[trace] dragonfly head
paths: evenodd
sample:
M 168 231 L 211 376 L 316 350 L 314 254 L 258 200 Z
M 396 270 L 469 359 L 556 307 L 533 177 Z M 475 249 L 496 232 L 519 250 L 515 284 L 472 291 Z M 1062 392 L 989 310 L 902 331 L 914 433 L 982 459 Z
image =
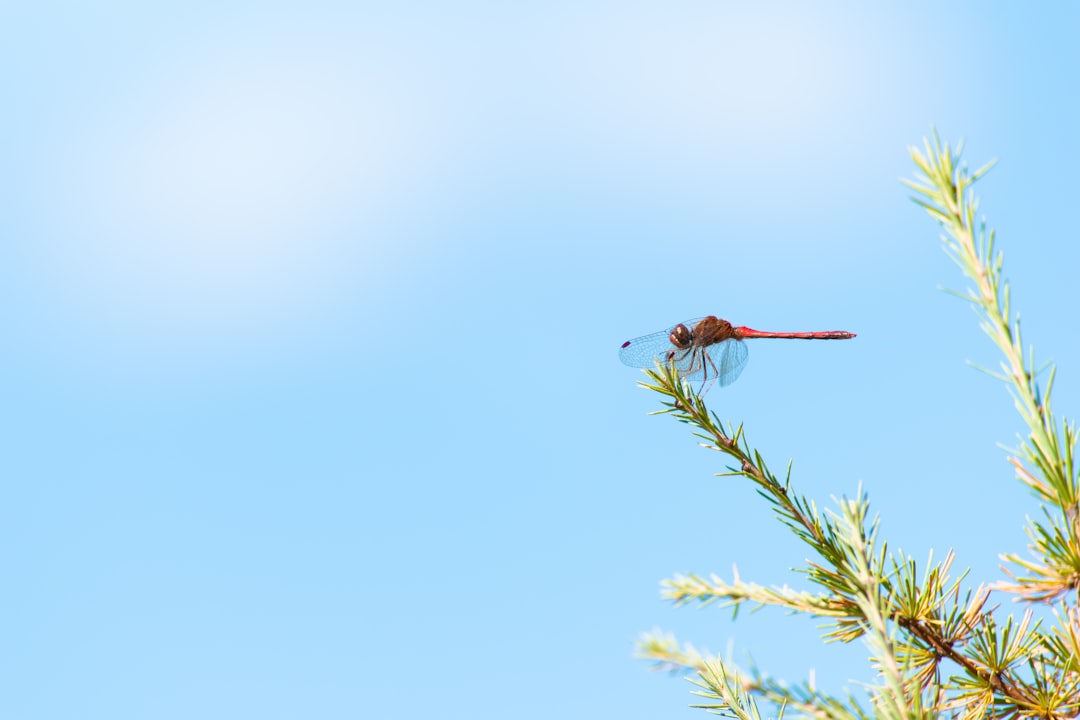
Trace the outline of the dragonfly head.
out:
M 680 323 L 673 328 L 669 335 L 669 340 L 673 346 L 679 349 L 685 349 L 691 347 L 693 340 L 693 335 L 690 329 L 684 324 Z

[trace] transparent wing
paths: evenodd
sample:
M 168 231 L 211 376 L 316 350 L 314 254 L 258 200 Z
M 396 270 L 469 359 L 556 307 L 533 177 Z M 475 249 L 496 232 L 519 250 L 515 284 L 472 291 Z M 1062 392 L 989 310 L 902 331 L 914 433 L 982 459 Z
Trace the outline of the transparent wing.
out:
M 716 363 L 719 372 L 718 377 L 718 382 L 721 387 L 729 385 L 737 379 L 745 367 L 748 357 L 748 349 L 746 343 L 732 338 L 724 341 L 715 346 L 709 348 Z
M 690 370 L 692 363 L 690 353 L 680 350 L 671 344 L 669 337 L 675 326 L 671 326 L 665 330 L 640 337 L 624 343 L 619 352 L 620 360 L 628 366 L 640 368 L 653 368 L 656 360 L 667 361 L 669 353 L 674 351 L 680 354 L 676 359 L 676 364 L 681 371 Z M 702 318 L 697 318 L 681 323 L 692 329 Z M 687 357 L 679 357 L 685 353 Z
M 683 378 L 692 381 L 704 380 L 715 381 L 722 387 L 731 384 L 738 378 L 745 366 L 748 358 L 748 348 L 744 342 L 732 338 L 711 346 L 694 350 L 692 355 L 676 359 L 676 366 Z

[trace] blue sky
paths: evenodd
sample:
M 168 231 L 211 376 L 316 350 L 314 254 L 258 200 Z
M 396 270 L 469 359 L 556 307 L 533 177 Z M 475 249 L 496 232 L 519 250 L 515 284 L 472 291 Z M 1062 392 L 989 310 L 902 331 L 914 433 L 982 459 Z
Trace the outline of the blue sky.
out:
M 804 553 L 745 482 L 715 476 L 724 460 L 697 448 L 685 426 L 645 414 L 658 404 L 616 356 L 621 341 L 708 313 L 764 330 L 853 330 L 859 338 L 845 343 L 754 342 L 740 381 L 708 396 L 720 416 L 740 423 L 774 468 L 794 459 L 794 486 L 823 505 L 864 485 L 881 517 L 884 538 L 919 558 L 953 548 L 978 581 L 999 579 L 997 554 L 1024 547 L 1023 519 L 1039 509 L 1011 474 L 1002 450 L 1021 428 L 1004 387 L 964 363 L 997 364 L 973 314 L 938 287 L 962 285 L 929 220 L 906 199 L 907 149 L 936 126 L 945 140 L 967 139 L 968 163 L 1001 162 L 979 187 L 989 222 L 996 227 L 1028 341 L 1060 366 L 1055 408 L 1076 416 L 1080 346 L 1069 305 L 1078 257 L 1069 211 L 1075 202 L 1080 11 L 1066 2 L 1031 10 L 931 3 L 628 3 L 460 4 L 20 3 L 0 3 L 0 318 L 3 322 L 0 550 L 3 566 L 0 715 L 6 718 L 642 718 L 695 716 L 687 682 L 650 672 L 630 655 L 638 633 L 658 627 L 796 682 L 812 671 L 826 690 L 870 680 L 865 646 L 821 647 L 812 621 L 775 614 L 674 609 L 659 599 L 658 581 L 682 571 L 798 585 Z

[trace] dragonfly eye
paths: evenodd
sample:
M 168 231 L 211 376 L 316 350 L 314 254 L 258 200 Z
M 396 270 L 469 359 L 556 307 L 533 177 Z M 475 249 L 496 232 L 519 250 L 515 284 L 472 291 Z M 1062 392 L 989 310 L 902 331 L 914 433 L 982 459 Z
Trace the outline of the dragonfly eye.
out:
M 692 334 L 689 328 L 684 324 L 679 324 L 673 328 L 669 335 L 669 340 L 671 344 L 678 348 L 683 349 L 690 347 L 693 340 Z

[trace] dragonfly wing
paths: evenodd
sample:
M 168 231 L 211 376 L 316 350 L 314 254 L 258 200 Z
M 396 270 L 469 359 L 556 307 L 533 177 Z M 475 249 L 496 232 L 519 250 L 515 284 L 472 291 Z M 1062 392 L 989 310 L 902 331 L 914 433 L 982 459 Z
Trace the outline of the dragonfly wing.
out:
M 674 348 L 670 342 L 668 331 L 662 331 L 628 341 L 620 348 L 619 355 L 621 361 L 626 365 L 638 368 L 652 368 L 657 358 L 665 358 L 668 352 Z
M 671 344 L 669 337 L 676 325 L 665 330 L 640 337 L 624 343 L 619 352 L 620 360 L 628 366 L 640 368 L 653 368 L 657 360 L 669 362 L 669 353 L 674 351 L 678 353 L 676 360 L 676 365 L 679 370 L 684 372 L 693 366 L 692 353 L 684 353 Z M 692 329 L 702 318 L 681 323 Z
M 732 338 L 722 342 L 710 349 L 718 370 L 718 382 L 721 387 L 731 384 L 738 378 L 745 366 L 748 358 L 748 349 L 745 342 Z

